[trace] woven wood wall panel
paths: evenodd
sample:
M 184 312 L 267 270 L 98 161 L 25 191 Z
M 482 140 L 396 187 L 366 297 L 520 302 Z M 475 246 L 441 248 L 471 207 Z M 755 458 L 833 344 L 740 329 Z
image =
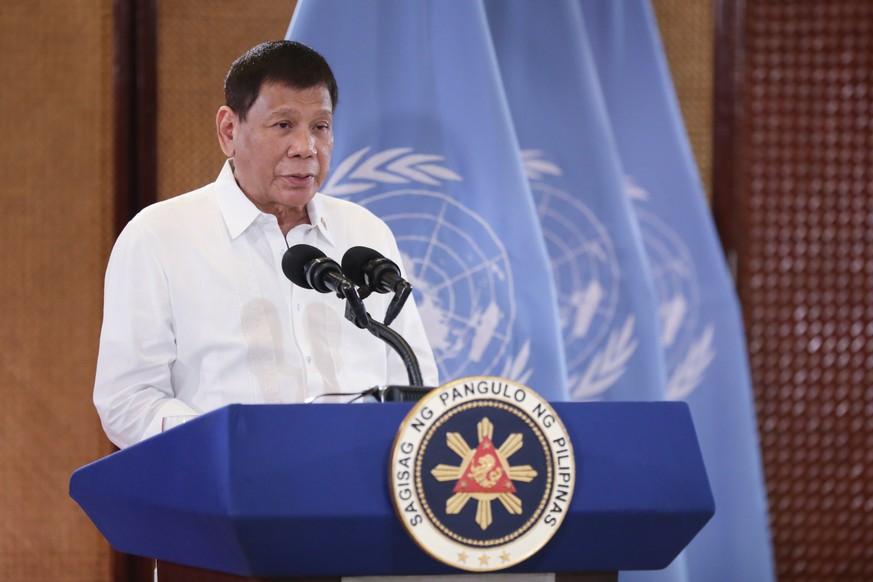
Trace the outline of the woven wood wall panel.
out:
M 261 42 L 284 38 L 296 3 L 288 0 L 261 0 L 243 3 L 232 0 L 173 0 L 158 2 L 158 73 L 158 199 L 165 199 L 198 188 L 215 179 L 225 159 L 217 142 L 215 120 L 217 110 L 224 103 L 223 82 L 230 64 L 247 49 Z
M 759 0 L 746 3 L 743 71 L 740 209 L 739 284 L 744 308 L 759 415 L 778 572 L 782 581 L 873 580 L 873 3 L 866 0 L 809 0 L 802 2 Z
M 66 581 L 99 582 L 109 578 L 109 548 L 104 539 L 68 495 L 68 481 L 73 470 L 110 452 L 91 401 L 102 300 L 102 276 L 112 238 L 111 95 L 111 0 L 5 1 L 0 9 L 0 135 L 0 241 L 3 275 L 0 279 L 2 400 L 0 408 L 0 580 L 22 582 Z
M 680 103 L 681 110 L 701 179 L 707 192 L 711 194 L 713 134 L 713 70 L 714 36 L 713 0 L 652 0 L 662 40 L 669 63 L 670 70 Z

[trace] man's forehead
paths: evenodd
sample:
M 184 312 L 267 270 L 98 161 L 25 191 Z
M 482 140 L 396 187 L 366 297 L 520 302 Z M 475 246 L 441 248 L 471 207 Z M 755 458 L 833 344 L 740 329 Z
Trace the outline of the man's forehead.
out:
M 261 85 L 256 100 L 273 101 L 277 100 L 282 100 L 309 106 L 312 105 L 323 105 L 328 109 L 332 109 L 331 97 L 328 88 L 323 84 L 316 85 L 302 88 L 280 82 L 266 81 Z

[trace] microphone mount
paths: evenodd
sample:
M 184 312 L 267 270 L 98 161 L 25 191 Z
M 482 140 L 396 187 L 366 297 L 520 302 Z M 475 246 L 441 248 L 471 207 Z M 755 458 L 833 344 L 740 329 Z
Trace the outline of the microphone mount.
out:
M 423 386 L 419 363 L 413 350 L 400 334 L 388 327 L 387 323 L 381 323 L 373 319 L 366 310 L 363 300 L 374 289 L 362 284 L 360 294 L 356 284 L 360 284 L 354 277 L 350 282 L 337 262 L 328 257 L 319 249 L 310 245 L 298 244 L 288 249 L 282 259 L 282 268 L 285 275 L 294 285 L 324 293 L 334 292 L 340 299 L 346 300 L 345 317 L 359 328 L 364 329 L 387 344 L 399 355 L 405 366 L 410 386 Z M 389 260 L 381 257 L 397 269 L 397 277 L 401 283 L 396 284 L 395 299 L 389 306 L 386 321 L 389 314 L 393 312 L 392 321 L 411 290 L 411 286 L 399 277 L 399 269 Z M 402 295 L 402 301 L 391 311 L 398 297 Z M 381 255 L 370 249 L 365 249 L 369 251 Z
M 345 277 L 338 263 L 324 254 L 320 249 L 307 244 L 297 244 L 286 251 L 282 260 L 282 269 L 287 278 L 297 286 L 308 289 L 312 289 L 321 293 L 333 292 L 341 299 L 347 300 L 346 318 L 362 329 L 367 327 L 369 318 L 362 300 L 354 283 Z

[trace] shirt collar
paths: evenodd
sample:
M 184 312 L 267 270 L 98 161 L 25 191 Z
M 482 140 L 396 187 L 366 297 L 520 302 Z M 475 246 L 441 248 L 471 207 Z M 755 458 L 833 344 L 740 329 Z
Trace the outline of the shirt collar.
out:
M 331 223 L 328 210 L 325 206 L 322 194 L 316 193 L 307 205 L 307 210 L 312 228 L 318 229 L 319 234 L 328 243 L 333 246 L 334 242 L 330 227 Z
M 230 158 L 225 163 L 215 182 L 218 189 L 217 195 L 220 209 L 231 238 L 235 239 L 241 234 L 254 222 L 261 212 L 242 191 L 235 180 Z
M 219 206 L 231 239 L 235 239 L 243 233 L 262 213 L 242 191 L 237 183 L 233 174 L 232 160 L 228 158 L 215 182 L 218 189 L 218 198 Z M 330 231 L 329 213 L 322 199 L 322 195 L 317 193 L 307 204 L 307 210 L 311 225 L 310 228 L 316 228 L 320 234 L 329 244 L 333 245 L 333 238 Z

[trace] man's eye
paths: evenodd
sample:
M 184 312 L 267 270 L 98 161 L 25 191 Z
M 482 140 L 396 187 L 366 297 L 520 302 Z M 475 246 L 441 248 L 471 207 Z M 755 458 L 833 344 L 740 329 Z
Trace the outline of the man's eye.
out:
M 291 127 L 291 124 L 287 122 L 282 121 L 277 123 L 276 126 L 282 129 L 287 129 Z

